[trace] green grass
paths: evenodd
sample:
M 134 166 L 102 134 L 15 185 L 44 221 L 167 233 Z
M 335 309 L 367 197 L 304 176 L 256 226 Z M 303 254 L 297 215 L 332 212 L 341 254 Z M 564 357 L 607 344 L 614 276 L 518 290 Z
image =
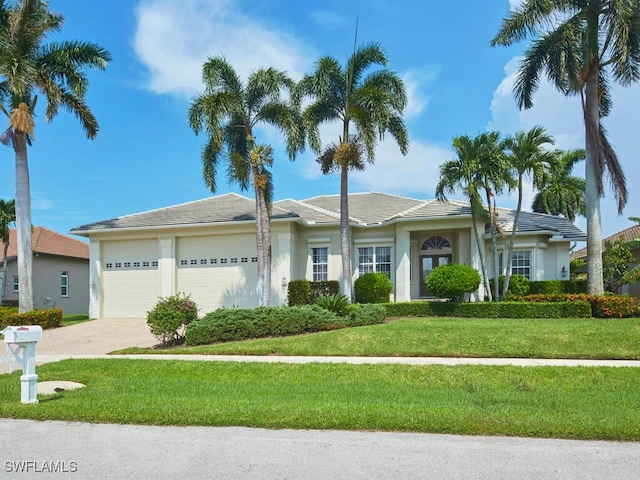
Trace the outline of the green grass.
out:
M 384 356 L 506 357 L 534 358 L 629 359 L 640 359 L 640 319 L 470 319 L 448 318 L 403 318 L 384 324 L 331 331 L 291 337 L 254 340 L 193 347 L 183 347 L 164 350 L 139 349 L 135 348 L 123 350 L 117 353 L 222 354 L 277 355 Z
M 65 314 L 62 319 L 61 326 L 68 326 L 86 322 L 90 320 L 89 316 L 86 314 Z
M 638 404 L 640 369 L 620 368 L 477 366 L 434 366 L 311 364 L 291 365 L 286 364 L 103 359 L 99 360 L 68 360 L 38 367 L 39 381 L 65 380 L 83 383 L 85 388 L 40 397 L 39 405 L 20 404 L 20 372 L 0 376 L 0 417 L 132 424 L 238 426 L 276 428 L 372 430 L 484 435 L 496 435 L 640 441 L 640 411 Z

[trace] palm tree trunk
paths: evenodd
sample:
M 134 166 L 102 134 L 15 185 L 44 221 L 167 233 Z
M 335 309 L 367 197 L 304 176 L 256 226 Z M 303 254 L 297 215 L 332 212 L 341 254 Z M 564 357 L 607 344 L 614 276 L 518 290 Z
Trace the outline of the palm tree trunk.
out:
M 518 200 L 516 212 L 513 223 L 512 230 L 508 247 L 505 268 L 505 277 L 502 294 L 503 299 L 507 297 L 507 292 L 508 292 L 511 274 L 511 266 L 517 226 L 522 206 L 523 190 L 523 177 L 520 173 L 518 180 Z
M 263 193 L 260 188 L 255 187 L 254 191 L 255 195 L 256 211 L 256 235 L 257 257 L 257 269 L 258 283 L 256 288 L 259 306 L 265 306 L 265 299 L 267 296 L 267 292 L 265 282 L 265 242 L 262 222 L 263 212 L 262 204 L 264 201 Z
M 34 310 L 32 262 L 33 255 L 32 250 L 32 234 L 30 188 L 27 154 L 26 134 L 17 132 L 13 136 L 16 165 L 16 197 L 15 201 L 17 242 L 17 256 L 19 287 L 19 312 L 24 313 Z
M 8 259 L 8 246 L 9 248 L 8 242 L 4 244 L 3 253 L 3 270 L 2 281 L 0 285 L 0 307 L 4 301 L 5 297 L 6 285 L 6 280 L 8 271 L 8 267 L 7 263 Z
M 600 295 L 604 294 L 602 255 L 602 243 L 600 202 L 602 179 L 602 169 L 598 167 L 600 150 L 598 146 L 599 138 L 599 73 L 597 56 L 595 56 L 590 69 L 585 88 L 585 104 L 584 108 L 586 153 L 585 176 L 586 190 L 585 194 L 587 229 L 587 293 L 591 295 Z
M 263 276 L 262 280 L 263 288 L 263 295 L 262 306 L 269 306 L 271 298 L 271 268 L 272 250 L 271 235 L 269 215 L 269 210 L 266 203 L 264 190 L 260 189 L 260 195 L 261 199 L 260 204 L 260 208 L 261 212 L 259 221 L 263 246 L 262 252 L 263 258 Z
M 486 269 L 485 262 L 481 240 L 477 227 L 477 221 L 473 206 L 472 205 L 471 210 L 472 211 L 471 216 L 474 235 L 476 242 L 481 269 L 483 284 L 488 295 L 488 299 L 491 303 L 492 299 L 492 295 L 488 273 Z
M 351 270 L 351 235 L 348 210 L 348 165 L 341 165 L 341 182 L 340 205 L 340 227 L 341 249 L 342 268 L 343 278 L 343 294 L 353 301 L 352 275 Z

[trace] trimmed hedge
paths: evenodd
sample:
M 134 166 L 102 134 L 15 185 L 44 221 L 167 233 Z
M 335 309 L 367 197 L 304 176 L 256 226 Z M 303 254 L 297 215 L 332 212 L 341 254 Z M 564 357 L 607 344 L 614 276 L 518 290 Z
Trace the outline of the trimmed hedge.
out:
M 545 281 L 529 281 L 529 294 L 577 294 L 586 293 L 587 289 L 587 280 L 547 280 Z
M 288 306 L 295 306 L 310 305 L 314 304 L 317 298 L 328 295 L 334 295 L 339 293 L 339 281 L 330 281 L 312 282 L 304 279 L 302 280 L 294 280 L 290 281 L 287 288 L 288 292 Z
M 510 301 L 504 302 L 422 302 L 388 303 L 384 305 L 388 317 L 402 317 L 406 316 L 429 317 L 447 316 L 467 318 L 591 318 L 591 307 L 589 302 L 582 300 L 553 303 L 515 302 Z
M 619 318 L 630 317 L 636 315 L 638 311 L 638 298 L 625 295 L 608 295 L 596 296 L 584 294 L 536 294 L 519 297 L 519 301 L 530 302 L 554 302 L 577 301 L 585 301 L 589 303 L 591 307 L 593 317 L 598 318 Z
M 368 272 L 358 277 L 354 283 L 355 302 L 367 304 L 388 303 L 393 286 L 388 276 L 381 272 Z
M 218 309 L 191 323 L 186 329 L 186 344 L 191 345 L 199 345 L 241 340 L 252 338 L 277 337 L 294 335 L 378 323 L 382 323 L 386 316 L 386 310 L 380 306 L 364 306 L 350 305 L 345 316 L 339 316 L 320 307 L 314 305 L 310 306 L 278 307 L 261 307 L 253 309 Z
M 0 310 L 0 331 L 8 326 L 34 325 L 38 325 L 45 329 L 59 327 L 62 320 L 63 313 L 62 309 L 58 309 L 36 310 L 22 314 L 18 313 L 17 307 L 2 307 Z

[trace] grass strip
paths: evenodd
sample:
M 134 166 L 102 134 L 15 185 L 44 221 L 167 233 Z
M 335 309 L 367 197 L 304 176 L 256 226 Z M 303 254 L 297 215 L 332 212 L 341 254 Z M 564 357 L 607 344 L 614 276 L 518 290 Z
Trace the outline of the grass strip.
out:
M 290 337 L 263 339 L 160 350 L 131 348 L 117 353 L 286 355 L 375 356 L 415 356 L 545 358 L 614 359 L 640 359 L 640 319 L 488 319 L 434 318 L 403 318 L 385 324 L 360 327 Z
M 236 426 L 275 428 L 368 430 L 636 441 L 640 440 L 640 412 L 637 395 L 640 385 L 640 369 L 622 368 L 476 366 L 428 366 L 317 364 L 250 364 L 215 362 L 103 359 L 99 360 L 68 360 L 38 367 L 39 381 L 65 380 L 83 383 L 85 388 L 40 397 L 40 404 L 24 405 L 20 403 L 20 372 L 0 376 L 0 417 L 131 424 Z

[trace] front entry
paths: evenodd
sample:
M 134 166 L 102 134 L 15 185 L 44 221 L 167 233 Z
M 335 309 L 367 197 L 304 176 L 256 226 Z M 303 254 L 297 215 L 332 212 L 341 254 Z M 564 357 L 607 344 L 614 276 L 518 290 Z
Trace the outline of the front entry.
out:
M 431 297 L 435 295 L 427 290 L 424 280 L 431 272 L 437 266 L 451 263 L 452 256 L 448 254 L 443 254 L 439 255 L 421 255 L 420 259 L 421 271 L 420 294 L 423 297 Z

